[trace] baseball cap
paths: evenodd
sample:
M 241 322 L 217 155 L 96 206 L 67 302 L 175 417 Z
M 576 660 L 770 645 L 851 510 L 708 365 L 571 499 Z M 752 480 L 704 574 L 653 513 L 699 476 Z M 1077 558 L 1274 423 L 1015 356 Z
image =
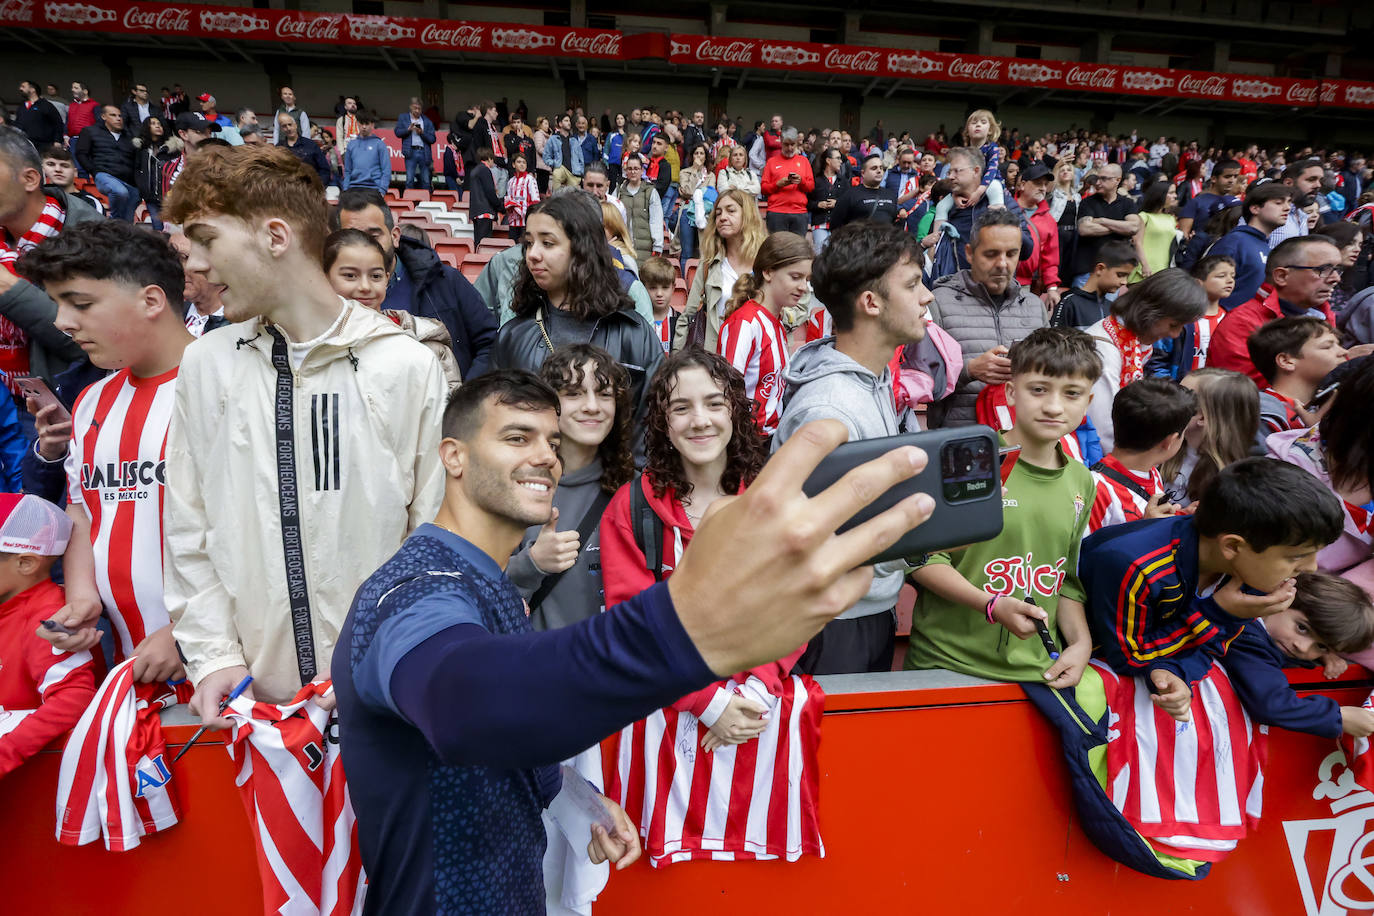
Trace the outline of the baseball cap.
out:
M 211 122 L 199 114 L 190 112 L 183 112 L 177 116 L 174 126 L 174 131 L 191 130 L 217 132 L 220 128 L 216 122 Z
M 210 93 L 206 92 L 207 93 L 203 93 L 197 97 L 198 101 L 203 102 L 209 102 L 213 97 Z
M 1132 154 L 1140 153 L 1144 153 L 1148 154 L 1148 150 L 1142 145 L 1137 145 L 1131 150 Z
M 60 509 L 46 500 L 30 494 L 4 493 L 0 495 L 0 553 L 20 554 L 27 553 L 43 556 L 58 556 L 65 552 L 72 529 L 71 519 Z
M 1041 162 L 1036 162 L 1028 167 L 1021 174 L 1021 179 L 1023 182 L 1040 180 L 1052 177 L 1053 173 L 1051 169 Z

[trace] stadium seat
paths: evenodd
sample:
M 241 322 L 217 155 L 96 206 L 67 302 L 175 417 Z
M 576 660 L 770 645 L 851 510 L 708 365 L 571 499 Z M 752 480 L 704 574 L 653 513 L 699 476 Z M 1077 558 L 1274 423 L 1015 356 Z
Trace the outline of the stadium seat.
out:
M 490 260 L 492 251 L 477 251 L 465 257 L 460 269 L 464 276 L 471 282 L 475 282 Z
M 436 248 L 442 242 L 449 241 L 452 237 L 446 228 L 440 228 L 431 226 L 426 228 L 426 233 L 429 239 L 431 246 Z
M 681 313 L 685 308 L 687 300 L 687 289 L 683 286 L 679 285 L 675 287 L 670 299 L 670 307 L 676 312 Z M 683 281 L 678 280 L 679 284 Z
M 443 250 L 437 252 L 440 259 L 443 263 L 455 269 L 460 269 L 462 260 L 453 250 Z
M 447 213 L 447 208 L 444 202 L 440 201 L 420 201 L 415 204 L 415 210 L 433 213 Z
M 434 240 L 434 249 L 442 255 L 447 254 L 453 258 L 453 266 L 458 267 L 473 251 L 470 240 L 462 240 L 450 238 Z
M 425 189 L 420 189 L 406 189 L 401 192 L 401 198 L 405 200 L 420 202 L 430 200 L 430 191 Z
M 490 250 L 493 254 L 511 246 L 514 242 L 511 238 L 489 237 L 479 242 L 478 251 Z
M 431 192 L 431 202 L 444 202 L 449 209 L 453 209 L 458 200 L 458 191 L 437 190 Z

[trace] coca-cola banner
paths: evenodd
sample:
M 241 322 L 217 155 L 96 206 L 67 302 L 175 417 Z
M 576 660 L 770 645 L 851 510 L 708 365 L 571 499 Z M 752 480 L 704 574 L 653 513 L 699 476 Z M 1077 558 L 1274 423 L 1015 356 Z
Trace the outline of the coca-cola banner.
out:
M 1329 106 L 1374 108 L 1374 85 L 1311 79 L 1297 79 L 1072 62 L 1031 60 L 967 54 L 770 40 L 671 34 L 669 58 L 672 63 L 724 67 L 789 69 L 868 76 L 1139 95 L 1169 96 L 1217 101 L 1262 103 L 1301 107 Z
M 0 26 L 214 38 L 352 45 L 370 45 L 499 54 L 540 54 L 564 57 L 622 59 L 622 34 L 615 30 L 560 28 L 519 24 L 435 20 L 410 17 L 313 12 L 101 0 L 0 0 Z
M 1331 106 L 1374 110 L 1374 84 L 1335 80 L 1297 79 L 1002 57 L 762 39 L 652 33 L 627 36 L 616 30 L 572 28 L 390 16 L 202 6 L 121 0 L 0 0 L 0 26 L 186 37 L 394 47 L 487 54 L 524 54 L 610 60 L 666 58 L 673 64 L 810 71 L 865 76 L 1183 98 L 1302 107 Z

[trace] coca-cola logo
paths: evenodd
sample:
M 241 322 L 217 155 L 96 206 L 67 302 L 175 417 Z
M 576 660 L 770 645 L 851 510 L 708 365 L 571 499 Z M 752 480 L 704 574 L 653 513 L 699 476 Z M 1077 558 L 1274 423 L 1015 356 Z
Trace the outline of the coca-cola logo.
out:
M 618 57 L 620 53 L 620 34 L 615 32 L 601 32 L 590 35 L 568 33 L 563 36 L 560 48 L 565 53 L 611 58 Z
M 188 32 L 191 22 L 190 10 L 172 6 L 155 9 L 145 10 L 133 5 L 124 14 L 123 23 L 126 28 L 139 29 L 148 29 L 160 32 Z
M 1241 98 L 1247 98 L 1259 101 L 1275 96 L 1282 95 L 1283 91 L 1276 85 L 1266 80 L 1256 79 L 1241 79 L 1237 78 L 1232 80 L 1231 91 L 1233 96 Z
M 1178 90 L 1182 93 L 1212 97 L 1221 97 L 1225 95 L 1226 79 L 1221 76 L 1198 77 L 1184 74 L 1178 81 Z
M 837 49 L 830 49 L 825 56 L 824 64 L 827 69 L 844 70 L 853 72 L 876 73 L 881 59 L 879 52 L 863 50 L 850 52 L 844 52 Z
M 1011 63 L 1008 67 L 1008 79 L 1017 82 L 1027 82 L 1040 83 L 1058 79 L 1061 77 L 1060 71 L 1041 64 Z
M 948 75 L 952 78 L 974 80 L 999 80 L 1001 76 L 1001 61 L 990 60 L 981 58 L 973 61 L 967 61 L 962 58 L 954 58 L 948 64 Z
M 1365 106 L 1374 105 L 1374 86 L 1356 86 L 1352 85 L 1346 87 L 1344 97 L 1345 102 L 1349 104 Z
M 753 62 L 754 43 L 747 41 L 722 41 L 718 43 L 710 39 L 705 39 L 697 45 L 696 55 L 699 60 L 723 63 L 749 64 Z
M 393 21 L 386 17 L 372 17 L 364 18 L 352 17 L 347 20 L 350 39 L 354 41 L 383 42 L 391 42 L 414 37 L 415 30 Z
M 0 22 L 30 23 L 33 19 L 33 5 L 32 0 L 0 0 Z
M 482 48 L 485 26 L 464 24 L 448 29 L 432 23 L 425 26 L 420 35 L 420 40 L 423 44 L 476 51 Z
M 342 15 L 307 15 L 300 17 L 285 17 L 277 21 L 275 30 L 278 37 L 293 39 L 303 39 L 317 41 L 337 41 L 340 36 L 340 30 L 343 20 Z
M 218 12 L 214 11 L 202 11 L 200 15 L 200 26 L 203 31 L 237 34 L 244 34 L 267 29 L 269 24 L 266 20 L 248 13 L 233 11 Z
M 1320 87 L 1320 103 L 1327 104 L 1335 102 L 1337 98 L 1337 85 L 1333 83 L 1322 83 Z
M 1285 97 L 1287 101 L 1299 104 L 1315 104 L 1317 100 L 1318 86 L 1314 84 L 1305 84 L 1295 83 L 1289 85 Z
M 945 61 L 928 57 L 917 53 L 909 54 L 900 54 L 894 53 L 888 55 L 887 62 L 888 70 L 895 73 L 909 73 L 917 76 L 943 72 Z
M 1075 66 L 1069 69 L 1064 79 L 1069 87 L 1100 89 L 1112 89 L 1116 88 L 1118 73 L 1115 67 L 1105 66 L 1090 68 L 1079 67 Z
M 1122 75 L 1122 89 L 1135 91 L 1152 92 L 1173 87 L 1176 80 L 1153 71 L 1125 71 Z

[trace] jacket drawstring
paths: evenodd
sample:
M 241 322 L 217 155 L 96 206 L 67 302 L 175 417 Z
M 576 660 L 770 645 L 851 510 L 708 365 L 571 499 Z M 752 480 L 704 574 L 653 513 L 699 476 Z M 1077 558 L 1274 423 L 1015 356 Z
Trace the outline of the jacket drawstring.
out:
M 354 354 L 351 346 L 349 346 L 346 351 L 346 355 L 354 371 L 357 372 L 359 361 Z
M 246 345 L 253 349 L 257 350 L 258 349 L 253 343 L 261 334 L 261 332 L 256 332 L 252 338 L 239 338 L 236 343 L 235 347 L 236 351 Z

